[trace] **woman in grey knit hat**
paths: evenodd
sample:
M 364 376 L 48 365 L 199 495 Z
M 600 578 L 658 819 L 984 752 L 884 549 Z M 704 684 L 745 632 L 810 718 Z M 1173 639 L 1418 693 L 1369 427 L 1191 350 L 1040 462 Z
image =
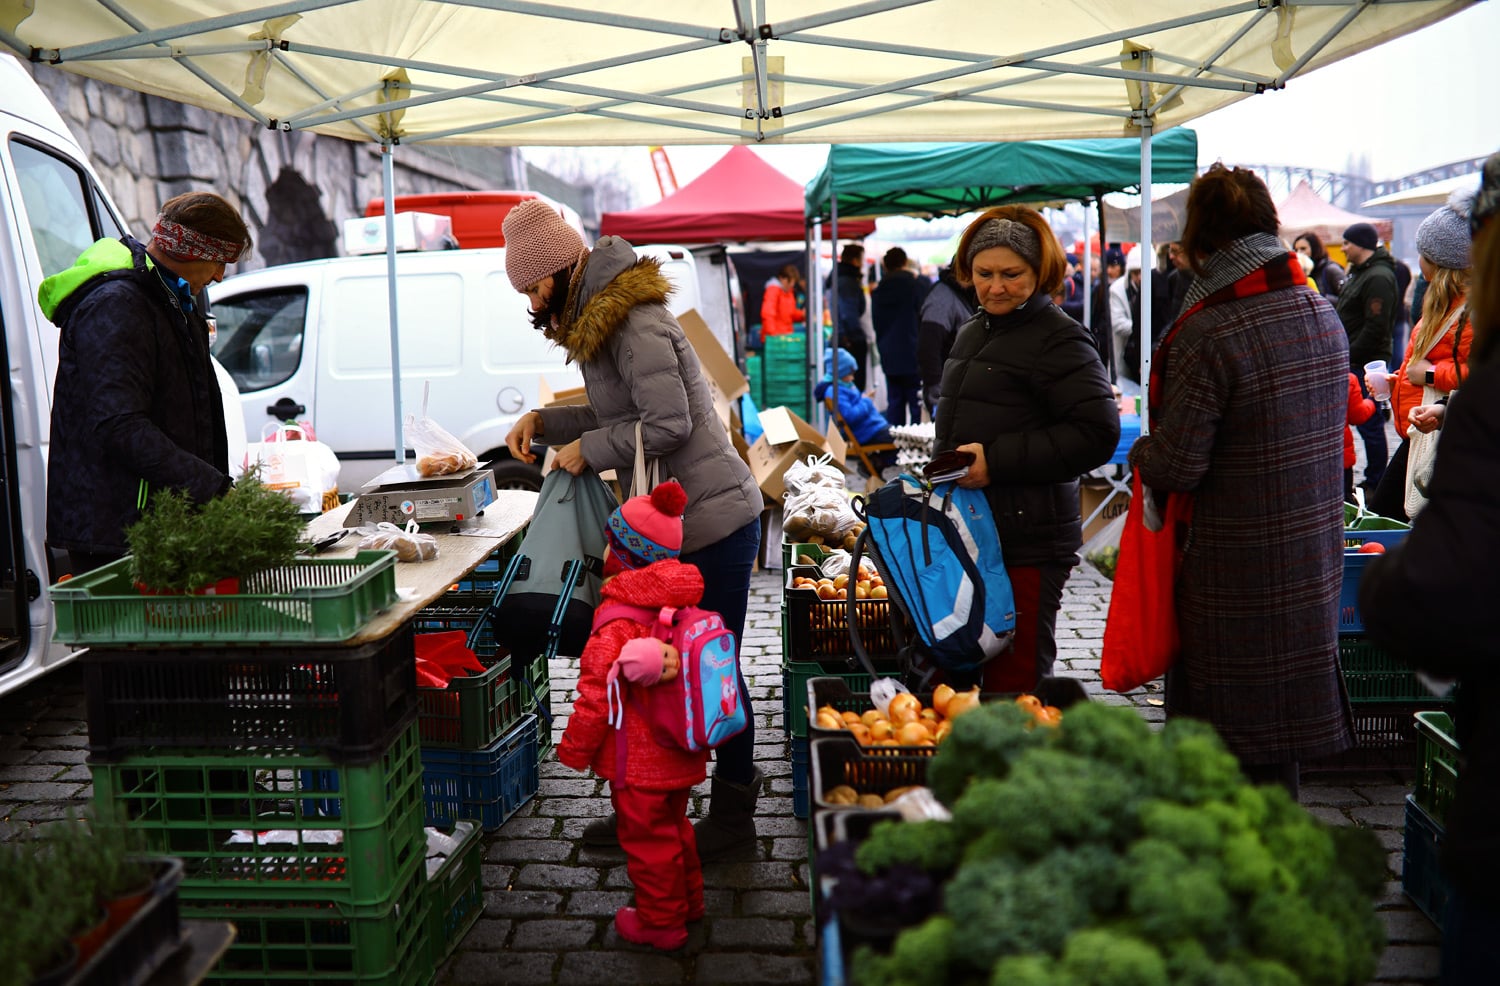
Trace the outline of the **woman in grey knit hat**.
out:
M 974 286 L 982 311 L 959 327 L 941 375 L 935 418 L 935 454 L 954 449 L 973 453 L 976 459 L 959 486 L 984 490 L 992 509 L 1016 602 L 1016 634 L 1011 648 L 981 668 L 985 691 L 1029 691 L 1052 670 L 1056 652 L 1055 622 L 1063 588 L 1082 541 L 1077 477 L 1109 461 L 1119 444 L 1120 420 L 1111 385 L 1090 333 L 1055 305 L 1052 299 L 1066 272 L 1065 256 L 1055 234 L 1037 211 L 1023 206 L 1003 206 L 986 211 L 962 234 L 954 260 L 955 277 Z
M 1393 417 L 1401 441 L 1378 485 L 1371 508 L 1380 515 L 1407 521 L 1411 438 L 1417 433 L 1431 433 L 1439 427 L 1448 395 L 1458 388 L 1467 370 L 1473 334 L 1468 325 L 1467 297 L 1470 279 L 1471 255 L 1467 197 L 1457 192 L 1448 203 L 1431 213 L 1419 226 L 1416 239 L 1421 273 L 1429 284 L 1423 298 L 1421 315 L 1412 332 L 1401 368 L 1389 376 Z

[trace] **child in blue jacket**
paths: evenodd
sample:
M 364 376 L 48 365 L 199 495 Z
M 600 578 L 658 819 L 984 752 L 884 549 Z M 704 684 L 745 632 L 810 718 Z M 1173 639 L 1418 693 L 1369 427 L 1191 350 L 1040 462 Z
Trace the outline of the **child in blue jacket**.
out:
M 889 423 L 869 397 L 861 393 L 854 381 L 856 366 L 853 356 L 840 347 L 829 363 L 834 365 L 839 381 L 836 400 L 839 414 L 857 441 L 862 445 L 869 444 L 890 443 L 892 439 Z M 814 398 L 822 402 L 833 387 L 832 368 L 830 374 L 817 384 L 814 391 Z M 895 452 L 883 452 L 873 456 L 881 467 L 894 463 Z

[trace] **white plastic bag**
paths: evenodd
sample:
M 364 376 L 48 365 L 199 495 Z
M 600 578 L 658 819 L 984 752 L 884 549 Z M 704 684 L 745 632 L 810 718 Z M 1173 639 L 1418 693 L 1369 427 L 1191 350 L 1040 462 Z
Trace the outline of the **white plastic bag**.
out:
M 909 689 L 896 678 L 884 677 L 872 680 L 870 695 L 872 704 L 878 709 L 882 716 L 889 717 L 889 707 L 891 700 L 899 693 L 909 693 Z
M 244 464 L 245 468 L 257 467 L 260 481 L 266 487 L 282 491 L 295 502 L 304 513 L 320 513 L 338 506 L 338 483 L 340 464 L 336 454 L 327 444 L 311 439 L 300 424 L 268 422 L 263 428 L 261 441 L 247 444 Z
M 1081 547 L 1079 553 L 1083 560 L 1097 571 L 1105 578 L 1113 581 L 1118 560 L 1120 541 L 1127 514 L 1121 513 L 1100 529 L 1087 541 Z
M 817 456 L 809 455 L 806 460 L 799 460 L 788 467 L 783 476 L 783 486 L 788 493 L 798 493 L 819 487 L 842 490 L 846 487 L 846 476 L 840 467 L 833 463 L 829 455 Z
M 405 442 L 415 450 L 417 457 L 416 467 L 419 474 L 425 477 L 461 472 L 477 466 L 477 455 L 427 414 L 430 383 L 424 385 L 422 412 L 420 416 L 408 414 L 404 422 Z
M 784 497 L 783 516 L 783 529 L 790 531 L 803 531 L 826 538 L 838 538 L 859 524 L 843 487 L 814 486 L 797 493 L 788 492 Z

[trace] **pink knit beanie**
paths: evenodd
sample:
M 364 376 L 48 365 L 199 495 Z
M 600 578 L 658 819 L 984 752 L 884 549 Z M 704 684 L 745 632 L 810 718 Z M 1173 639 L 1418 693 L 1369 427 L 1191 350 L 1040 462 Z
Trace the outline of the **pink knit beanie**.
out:
M 579 233 L 565 222 L 557 211 L 539 199 L 527 199 L 510 210 L 502 222 L 502 233 L 506 249 L 506 272 L 514 288 L 520 292 L 547 277 L 572 266 L 585 251 L 586 247 Z
M 669 480 L 655 487 L 650 494 L 631 497 L 612 514 L 606 526 L 606 536 L 610 554 L 606 562 L 606 574 L 613 574 L 616 566 L 625 569 L 640 569 L 656 561 L 677 557 L 681 553 L 683 534 L 682 517 L 687 501 L 686 493 L 677 482 Z

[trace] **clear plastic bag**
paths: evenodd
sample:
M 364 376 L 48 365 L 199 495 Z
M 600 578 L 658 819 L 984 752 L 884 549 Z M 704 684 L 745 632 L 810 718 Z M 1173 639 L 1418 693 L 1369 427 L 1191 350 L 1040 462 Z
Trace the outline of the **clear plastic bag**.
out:
M 477 455 L 427 414 L 429 383 L 425 386 L 421 416 L 407 414 L 404 423 L 405 441 L 415 450 L 417 457 L 416 468 L 421 476 L 435 476 L 460 472 L 477 466 Z
M 797 493 L 788 492 L 785 496 L 783 510 L 783 528 L 787 535 L 803 542 L 812 534 L 824 539 L 838 539 L 860 523 L 851 506 L 847 495 L 843 487 L 814 486 Z
M 841 468 L 832 462 L 831 457 L 826 455 L 820 457 L 809 455 L 806 460 L 799 460 L 788 467 L 783 475 L 783 484 L 786 491 L 791 495 L 818 488 L 828 488 L 842 491 L 846 486 L 845 474 Z
M 820 575 L 829 578 L 836 578 L 840 575 L 848 574 L 852 557 L 849 551 L 840 548 L 831 550 L 819 565 Z M 875 567 L 868 557 L 862 557 L 859 568 L 861 573 L 865 573 L 866 577 L 878 573 Z
M 387 522 L 372 526 L 366 525 L 355 529 L 363 537 L 357 547 L 362 550 L 396 550 L 398 561 L 406 562 L 427 561 L 438 556 L 438 547 L 436 539 L 433 535 L 422 533 L 415 522 L 409 520 L 405 529 Z
M 1121 513 L 1098 531 L 1080 547 L 1080 554 L 1084 562 L 1092 567 L 1108 580 L 1113 581 L 1118 560 L 1120 541 L 1127 517 L 1127 513 Z

